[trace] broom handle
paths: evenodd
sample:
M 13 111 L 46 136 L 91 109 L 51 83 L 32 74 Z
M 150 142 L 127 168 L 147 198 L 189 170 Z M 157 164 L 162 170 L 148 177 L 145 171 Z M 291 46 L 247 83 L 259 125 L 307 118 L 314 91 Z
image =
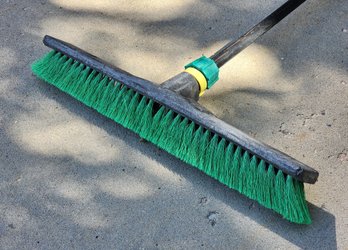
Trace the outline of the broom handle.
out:
M 284 18 L 304 2 L 307 0 L 289 0 L 286 2 L 276 10 L 236 40 L 228 43 L 214 54 L 210 58 L 215 61 L 215 62 L 219 68 L 240 52 L 251 44 Z

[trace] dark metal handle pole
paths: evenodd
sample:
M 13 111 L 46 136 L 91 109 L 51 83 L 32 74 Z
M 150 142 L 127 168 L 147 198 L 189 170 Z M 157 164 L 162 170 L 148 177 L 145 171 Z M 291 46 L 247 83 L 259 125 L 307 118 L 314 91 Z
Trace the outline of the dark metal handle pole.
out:
M 236 55 L 255 41 L 259 37 L 261 36 L 279 22 L 299 6 L 307 0 L 289 0 L 264 19 L 235 41 L 231 41 L 209 58 L 215 61 L 215 62 L 219 68 Z

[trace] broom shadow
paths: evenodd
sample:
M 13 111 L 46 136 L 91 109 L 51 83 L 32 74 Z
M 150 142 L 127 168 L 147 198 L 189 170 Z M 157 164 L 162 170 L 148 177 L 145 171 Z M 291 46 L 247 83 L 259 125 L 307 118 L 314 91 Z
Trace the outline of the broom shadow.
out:
M 300 225 L 291 223 L 281 218 L 281 216 L 270 210 L 259 205 L 254 201 L 225 186 L 202 172 L 176 158 L 167 152 L 160 149 L 151 143 L 144 143 L 140 141 L 140 136 L 137 144 L 132 140 L 127 140 L 128 136 L 138 137 L 138 135 L 125 128 L 88 107 L 68 95 L 41 81 L 37 81 L 39 91 L 48 98 L 53 99 L 65 108 L 96 126 L 103 128 L 110 136 L 116 136 L 121 139 L 131 147 L 154 160 L 164 166 L 171 171 L 182 176 L 194 185 L 198 185 L 205 192 L 207 197 L 211 196 L 217 198 L 235 210 L 265 227 L 292 243 L 301 248 L 305 248 L 317 246 L 324 249 L 337 249 L 335 221 L 335 217 L 325 210 L 325 206 L 319 207 L 310 203 L 308 203 L 313 222 L 311 225 Z M 326 231 L 324 239 L 322 230 Z

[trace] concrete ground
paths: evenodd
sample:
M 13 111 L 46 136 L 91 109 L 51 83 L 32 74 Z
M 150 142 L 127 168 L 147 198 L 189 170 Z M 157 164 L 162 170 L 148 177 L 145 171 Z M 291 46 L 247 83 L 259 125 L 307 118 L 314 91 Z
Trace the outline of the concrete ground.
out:
M 231 38 L 236 38 L 250 27 L 284 2 L 279 0 L 248 0 L 218 1 L 198 0 L 178 1 L 45 0 L 1 0 L 0 13 L 0 249 L 254 249 L 348 249 L 348 128 L 348 3 L 344 0 L 310 0 L 222 69 L 220 84 L 203 96 L 200 102 L 222 119 L 261 140 L 316 168 L 320 173 L 319 182 L 305 187 L 314 224 L 307 226 L 296 225 L 283 220 L 280 216 L 222 185 L 151 144 L 140 141 L 138 136 L 107 119 L 33 76 L 30 70 L 30 64 L 49 50 L 41 43 L 43 35 L 49 34 L 77 45 L 130 72 L 158 83 L 181 71 L 184 65 L 204 53 L 208 56 Z

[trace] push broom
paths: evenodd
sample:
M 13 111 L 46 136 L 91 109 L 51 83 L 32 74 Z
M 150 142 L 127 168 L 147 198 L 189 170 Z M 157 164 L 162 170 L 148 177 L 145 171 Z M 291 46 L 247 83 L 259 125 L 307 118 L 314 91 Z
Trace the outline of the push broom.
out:
M 138 134 L 142 137 L 187 163 L 197 168 L 222 183 L 280 214 L 289 221 L 302 224 L 310 224 L 311 220 L 304 193 L 304 183 L 314 184 L 318 177 L 318 172 L 308 166 L 277 150 L 254 139 L 237 129 L 219 119 L 197 103 L 198 98 L 218 80 L 219 68 L 271 28 L 306 0 L 289 0 L 267 17 L 235 41 L 229 43 L 209 58 L 203 56 L 185 66 L 185 71 L 159 85 L 130 74 L 70 44 L 46 35 L 42 42 L 53 50 L 32 65 L 33 72 L 40 78 L 53 85 L 109 118 Z

